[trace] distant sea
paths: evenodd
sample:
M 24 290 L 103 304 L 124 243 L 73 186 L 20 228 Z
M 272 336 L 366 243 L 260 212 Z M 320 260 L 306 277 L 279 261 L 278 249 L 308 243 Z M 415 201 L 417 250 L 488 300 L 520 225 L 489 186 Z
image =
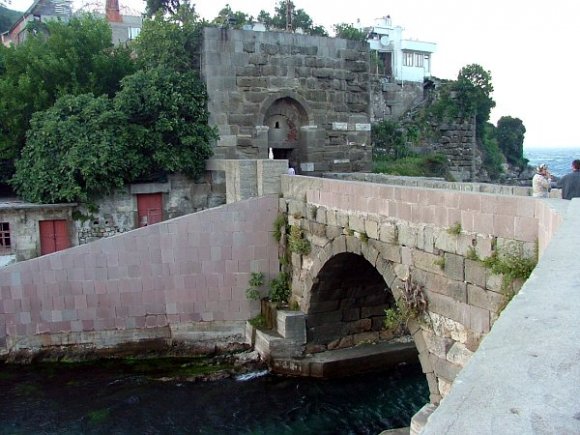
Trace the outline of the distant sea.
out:
M 559 177 L 571 172 L 571 162 L 575 159 L 580 159 L 580 147 L 576 148 L 549 148 L 524 148 L 524 157 L 528 159 L 531 166 L 536 167 L 542 163 L 547 164 L 551 173 L 556 176 Z

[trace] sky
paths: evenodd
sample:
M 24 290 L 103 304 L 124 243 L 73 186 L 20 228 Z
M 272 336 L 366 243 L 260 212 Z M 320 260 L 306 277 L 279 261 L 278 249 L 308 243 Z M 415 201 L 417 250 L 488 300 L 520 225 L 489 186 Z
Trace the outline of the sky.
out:
M 580 0 L 397 0 L 293 0 L 297 8 L 302 9 L 313 19 L 314 24 L 323 25 L 331 33 L 333 24 L 361 22 L 363 26 L 370 25 L 379 17 L 390 15 L 393 23 L 404 28 L 403 38 L 437 43 L 437 48 L 432 57 L 432 76 L 454 80 L 462 67 L 476 62 L 491 73 L 494 90 L 492 97 L 496 103 L 489 120 L 495 124 L 500 117 L 507 116 L 521 119 L 526 129 L 524 147 L 580 147 L 576 105 L 580 103 L 580 87 L 576 79 L 580 72 L 580 55 L 576 53 L 580 35 Z M 240 11 L 256 16 L 262 9 L 272 14 L 277 0 L 192 0 L 200 16 L 211 21 L 228 2 L 234 11 Z M 139 0 L 118 0 L 121 6 L 127 6 L 136 11 L 143 10 L 145 3 Z M 24 10 L 30 5 L 31 0 L 12 0 L 11 9 Z M 100 0 L 83 0 L 91 3 Z

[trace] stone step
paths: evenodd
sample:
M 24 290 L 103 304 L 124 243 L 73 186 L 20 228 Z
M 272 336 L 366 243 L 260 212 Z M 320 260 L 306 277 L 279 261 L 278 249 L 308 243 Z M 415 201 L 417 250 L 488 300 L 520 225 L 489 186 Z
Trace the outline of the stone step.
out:
M 357 374 L 381 371 L 405 363 L 416 363 L 418 359 L 418 353 L 414 343 L 386 343 L 364 344 L 350 348 L 327 351 L 298 358 L 272 358 L 270 363 L 272 372 L 286 375 L 303 376 L 322 378 L 332 378 L 348 376 Z

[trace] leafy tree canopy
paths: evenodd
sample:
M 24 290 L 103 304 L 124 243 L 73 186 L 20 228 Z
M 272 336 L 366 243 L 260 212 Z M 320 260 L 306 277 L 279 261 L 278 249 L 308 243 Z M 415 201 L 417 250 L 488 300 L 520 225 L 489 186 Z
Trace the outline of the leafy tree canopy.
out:
M 220 10 L 217 17 L 212 20 L 211 24 L 222 27 L 229 27 L 239 29 L 246 24 L 252 23 L 254 17 L 243 12 L 237 11 L 234 12 L 229 4 L 226 4 L 226 6 Z
M 199 48 L 199 43 L 202 27 L 204 23 L 200 21 L 194 7 L 187 2 L 183 2 L 178 8 L 175 14 L 165 16 L 161 13 L 157 13 L 151 18 L 144 20 L 141 32 L 133 45 L 139 66 L 144 69 L 152 68 L 162 65 L 173 68 L 179 71 L 190 71 L 196 67 L 195 61 Z
M 335 33 L 336 37 L 346 39 L 364 42 L 367 40 L 367 32 L 356 28 L 351 24 L 344 23 L 340 23 L 333 26 Z
M 0 159 L 16 159 L 24 145 L 27 130 L 33 113 L 44 110 L 52 106 L 59 97 L 68 94 L 77 95 L 87 93 L 98 95 L 105 94 L 111 96 L 119 89 L 119 82 L 122 77 L 133 72 L 135 68 L 128 49 L 123 47 L 113 48 L 111 41 L 111 29 L 105 21 L 89 15 L 72 18 L 69 22 L 51 21 L 46 23 L 47 33 L 32 34 L 21 44 L 7 48 L 0 45 L 0 128 Z
M 147 164 L 146 173 L 154 172 L 160 169 L 170 173 L 179 172 L 194 178 L 203 172 L 206 159 L 212 155 L 212 143 L 217 137 L 215 130 L 208 125 L 209 114 L 206 109 L 207 97 L 205 86 L 192 71 L 179 72 L 165 66 L 160 66 L 147 70 L 138 72 L 123 79 L 122 89 L 115 98 L 115 105 L 118 111 L 125 115 L 129 123 L 137 125 L 143 128 L 135 143 Z
M 180 0 L 144 0 L 146 4 L 145 12 L 148 17 L 152 17 L 159 13 L 162 15 L 168 14 L 169 15 L 175 14 L 181 6 Z
M 53 107 L 34 114 L 21 158 L 16 162 L 16 173 L 11 182 L 20 196 L 27 200 L 37 202 L 84 202 L 154 172 L 179 172 L 194 177 L 202 173 L 207 158 L 211 156 L 213 142 L 217 137 L 216 131 L 208 125 L 207 94 L 191 60 L 196 49 L 199 24 L 192 8 L 180 9 L 176 15 L 166 18 L 159 14 L 147 21 L 135 46 L 142 69 L 121 80 L 121 88 L 112 99 L 105 95 L 96 97 L 92 94 L 65 95 L 58 99 Z
M 476 115 L 476 123 L 478 127 L 478 131 L 482 134 L 484 125 L 489 119 L 491 109 L 495 106 L 495 102 L 491 96 L 493 89 L 491 73 L 479 65 L 475 64 L 465 66 L 461 69 L 453 88 L 456 95 L 456 101 L 459 107 L 461 114 L 469 116 Z
M 323 36 L 329 36 L 323 26 L 313 24 L 312 18 L 302 9 L 297 9 L 291 0 L 281 0 L 276 4 L 273 16 L 262 9 L 258 16 L 258 21 L 264 23 L 268 29 L 286 29 L 289 25 L 291 32 L 299 28 L 303 29 L 305 33 L 312 35 Z
M 526 129 L 522 121 L 518 118 L 513 118 L 509 116 L 503 116 L 498 121 L 496 131 L 496 136 L 499 147 L 505 156 L 508 162 L 521 168 L 525 167 L 527 161 L 523 156 L 523 145 Z
M 22 158 L 16 162 L 16 173 L 11 183 L 20 196 L 30 201 L 51 203 L 62 202 L 87 201 L 90 196 L 109 192 L 116 187 L 120 187 L 133 171 L 139 172 L 140 161 L 133 149 L 128 145 L 132 137 L 131 129 L 126 128 L 126 117 L 115 109 L 110 99 L 106 96 L 94 97 L 91 93 L 76 96 L 70 95 L 61 97 L 50 109 L 33 114 L 27 142 L 22 152 Z

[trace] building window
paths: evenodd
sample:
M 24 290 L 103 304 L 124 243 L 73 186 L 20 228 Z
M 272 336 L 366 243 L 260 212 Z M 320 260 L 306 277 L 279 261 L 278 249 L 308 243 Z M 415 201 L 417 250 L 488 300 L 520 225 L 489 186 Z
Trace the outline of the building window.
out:
M 413 66 L 413 62 L 414 54 L 411 52 L 404 52 L 403 55 L 403 62 L 404 66 Z
M 10 234 L 9 223 L 7 222 L 0 222 L 0 253 L 9 253 L 11 250 L 11 245 Z
M 413 64 L 417 67 L 423 67 L 424 65 L 424 55 L 421 53 L 415 53 L 415 64 Z
M 128 30 L 128 36 L 130 40 L 136 39 L 139 34 L 140 34 L 141 28 L 137 28 L 131 27 Z

